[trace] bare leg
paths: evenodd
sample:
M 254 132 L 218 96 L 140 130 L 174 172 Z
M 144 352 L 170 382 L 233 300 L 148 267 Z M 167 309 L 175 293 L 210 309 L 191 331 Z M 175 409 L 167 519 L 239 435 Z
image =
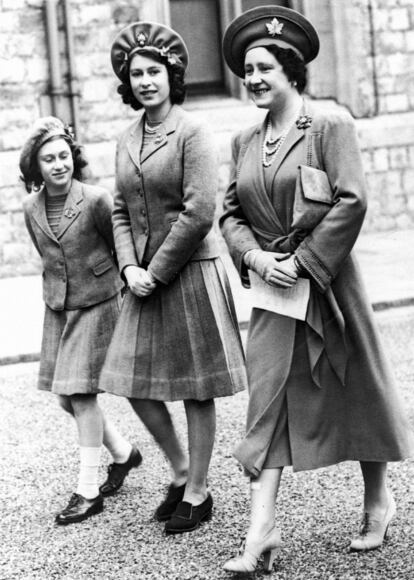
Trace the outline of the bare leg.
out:
M 123 463 L 127 461 L 131 452 L 132 446 L 117 430 L 113 424 L 104 416 L 97 402 L 96 404 L 101 413 L 103 425 L 103 444 L 108 450 L 116 463 Z M 70 396 L 58 395 L 58 401 L 61 408 L 74 417 L 74 412 Z
M 264 469 L 257 478 L 251 481 L 251 504 L 250 525 L 247 533 L 244 553 L 227 561 L 222 568 L 228 571 L 242 573 L 253 572 L 256 568 L 258 559 L 263 553 L 265 570 L 271 571 L 274 557 L 281 544 L 280 531 L 275 526 L 275 505 L 283 469 L 284 468 Z
M 385 513 L 389 502 L 389 497 L 386 484 L 387 470 L 387 463 L 373 462 L 360 462 L 365 487 L 364 502 L 364 511 L 381 516 Z
M 165 454 L 171 465 L 173 472 L 173 482 L 176 487 L 182 485 L 187 481 L 188 465 L 188 459 L 181 446 L 174 428 L 169 411 L 164 402 L 145 399 L 129 399 L 132 407 Z
M 255 542 L 266 536 L 275 524 L 275 511 L 277 495 L 279 489 L 283 468 L 267 469 L 262 470 L 258 478 L 251 480 L 250 489 L 251 487 L 251 503 L 250 524 L 246 539 L 247 546 L 250 542 Z
M 387 463 L 373 462 L 360 462 L 365 485 L 364 504 L 364 516 L 362 524 L 359 531 L 359 535 L 352 539 L 350 549 L 354 551 L 363 551 L 375 549 L 381 546 L 386 536 L 389 524 L 394 516 L 396 511 L 395 503 L 392 495 L 389 491 L 386 484 Z
M 101 447 L 103 439 L 103 424 L 102 413 L 97 401 L 96 395 L 73 395 L 70 399 L 78 429 L 80 446 L 85 447 Z
M 184 401 L 188 426 L 188 438 L 190 462 L 189 467 L 188 479 L 183 500 L 197 506 L 207 498 L 207 475 L 215 439 L 216 420 L 214 399 L 205 401 L 187 400 Z

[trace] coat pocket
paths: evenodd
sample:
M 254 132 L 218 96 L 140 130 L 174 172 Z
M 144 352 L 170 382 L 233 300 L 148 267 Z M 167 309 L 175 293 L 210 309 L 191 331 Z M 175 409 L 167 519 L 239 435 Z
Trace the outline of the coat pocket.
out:
M 330 210 L 333 204 L 333 196 L 331 187 L 326 173 L 318 169 L 304 165 L 299 165 L 299 173 L 297 177 L 293 213 L 292 228 L 311 230 L 321 221 Z
M 92 269 L 93 269 L 95 276 L 99 276 L 106 272 L 107 271 L 112 268 L 113 264 L 113 262 L 109 257 L 105 257 L 105 258 L 100 260 L 96 262 Z

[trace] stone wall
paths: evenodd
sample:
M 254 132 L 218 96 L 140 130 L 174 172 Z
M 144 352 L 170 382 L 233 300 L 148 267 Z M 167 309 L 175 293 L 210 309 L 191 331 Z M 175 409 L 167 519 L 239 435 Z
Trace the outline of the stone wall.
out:
M 353 67 L 342 69 L 337 41 L 331 44 L 336 50 L 338 75 L 363 78 L 370 90 L 360 91 L 359 99 L 371 98 L 364 117 L 357 120 L 370 196 L 369 210 L 365 227 L 366 231 L 414 227 L 414 5 L 412 0 L 350 0 L 354 11 L 360 11 L 360 17 L 365 19 L 364 34 L 371 30 L 371 43 L 360 57 L 352 61 Z M 0 40 L 2 48 L 0 62 L 0 277 L 38 272 L 39 262 L 25 231 L 20 204 L 26 192 L 19 181 L 18 156 L 29 127 L 38 116 L 50 114 L 48 46 L 45 36 L 44 0 L 0 0 Z M 72 0 L 71 18 L 72 22 L 76 72 L 78 79 L 80 141 L 84 142 L 92 173 L 92 180 L 112 189 L 115 142 L 116 137 L 134 116 L 133 111 L 122 104 L 116 92 L 117 83 L 110 66 L 109 47 L 118 30 L 135 19 L 163 19 L 165 0 Z M 242 126 L 246 126 L 261 115 L 255 108 L 238 100 L 222 97 L 189 102 L 185 106 L 196 115 L 201 115 L 212 126 L 220 152 L 221 199 L 227 178 L 230 134 Z M 59 10 L 59 36 L 64 92 L 68 92 L 68 65 L 62 15 Z M 329 96 L 328 84 L 315 83 L 314 96 Z M 69 116 L 69 98 L 63 94 L 61 102 L 62 117 Z M 342 0 L 330 0 L 331 9 L 343 6 Z M 317 1 L 329 6 L 327 0 L 311 0 L 315 15 Z M 352 38 L 352 23 L 349 31 L 340 31 Z M 348 102 L 336 93 L 337 102 Z M 337 26 L 333 9 L 332 24 Z M 370 74 L 356 74 L 362 69 Z M 324 34 L 329 32 L 325 25 Z

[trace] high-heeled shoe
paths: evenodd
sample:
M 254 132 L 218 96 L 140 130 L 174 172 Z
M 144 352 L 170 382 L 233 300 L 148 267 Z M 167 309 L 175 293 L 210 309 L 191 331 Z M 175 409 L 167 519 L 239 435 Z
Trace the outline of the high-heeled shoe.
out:
M 351 551 L 365 551 L 375 549 L 381 546 L 384 540 L 387 536 L 388 529 L 390 522 L 395 515 L 396 511 L 396 506 L 393 496 L 389 493 L 389 502 L 384 516 L 381 520 L 373 518 L 369 512 L 365 512 L 358 536 L 351 541 L 350 548 Z
M 269 573 L 272 569 L 274 560 L 281 547 L 281 539 L 280 530 L 274 527 L 261 541 L 248 544 L 248 546 L 244 541 L 240 549 L 239 555 L 227 561 L 223 566 L 224 571 L 239 573 L 250 573 L 256 570 L 259 558 L 263 554 L 264 562 L 264 570 Z

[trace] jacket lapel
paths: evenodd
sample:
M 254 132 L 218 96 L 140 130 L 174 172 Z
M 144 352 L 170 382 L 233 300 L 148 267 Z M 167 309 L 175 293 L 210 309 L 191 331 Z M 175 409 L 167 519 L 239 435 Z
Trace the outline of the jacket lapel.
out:
M 82 184 L 74 179 L 70 190 L 67 196 L 64 207 L 57 234 L 57 239 L 61 238 L 67 230 L 77 219 L 81 211 L 80 205 L 83 201 Z
M 33 205 L 33 211 L 32 216 L 44 233 L 50 238 L 56 241 L 56 238 L 51 229 L 47 220 L 46 211 L 46 191 L 44 187 L 41 191 L 35 194 L 36 198 Z
M 140 154 L 142 146 L 143 133 L 144 115 L 142 114 L 139 120 L 132 126 L 126 143 L 127 149 L 131 159 L 140 172 L 141 170 Z
M 145 162 L 145 161 L 157 151 L 166 145 L 168 141 L 168 135 L 175 132 L 177 124 L 177 107 L 173 105 L 163 123 L 158 130 L 155 138 L 149 146 L 145 148 L 145 151 L 141 157 L 141 163 Z

